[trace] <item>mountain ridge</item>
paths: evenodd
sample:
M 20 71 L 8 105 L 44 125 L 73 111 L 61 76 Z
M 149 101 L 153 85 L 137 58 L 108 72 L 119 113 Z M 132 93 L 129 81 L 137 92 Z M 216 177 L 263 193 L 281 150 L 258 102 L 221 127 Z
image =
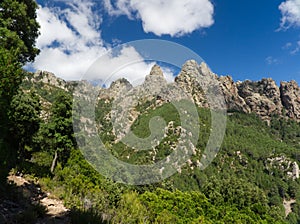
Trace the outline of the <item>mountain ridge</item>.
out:
M 175 78 L 174 82 L 187 93 L 197 106 L 208 108 L 209 105 L 202 87 L 201 83 L 193 77 L 199 74 L 201 81 L 206 82 L 205 77 L 210 76 L 217 81 L 224 97 L 228 112 L 237 111 L 247 113 L 255 113 L 263 120 L 269 122 L 272 116 L 278 116 L 295 120 L 300 122 L 300 88 L 296 81 L 282 81 L 278 87 L 276 83 L 272 78 L 264 78 L 259 81 L 253 81 L 247 80 L 234 82 L 232 76 L 219 76 L 211 71 L 205 63 L 198 64 L 193 60 L 188 60 L 182 67 L 181 71 Z M 127 91 L 135 87 L 125 78 L 120 78 L 111 83 L 110 87 L 106 88 L 98 88 L 99 92 L 99 99 L 110 98 L 114 98 L 119 91 L 123 90 Z M 38 71 L 34 74 L 33 79 L 50 84 L 59 88 L 72 90 L 73 85 L 77 81 L 66 81 L 57 77 L 52 73 L 44 71 Z M 164 80 L 163 72 L 158 65 L 154 65 L 149 75 L 145 76 L 145 81 L 151 77 L 159 82 Z M 172 83 L 167 84 L 172 86 Z M 85 81 L 87 86 L 89 84 Z

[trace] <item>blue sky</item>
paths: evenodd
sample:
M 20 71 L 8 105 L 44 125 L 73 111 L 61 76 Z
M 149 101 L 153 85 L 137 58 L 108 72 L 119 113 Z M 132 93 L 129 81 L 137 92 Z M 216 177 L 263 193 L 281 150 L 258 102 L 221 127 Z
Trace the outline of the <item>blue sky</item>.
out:
M 201 56 L 214 72 L 219 75 L 231 75 L 235 81 L 248 79 L 253 80 L 259 80 L 265 77 L 272 77 L 278 83 L 282 80 L 295 80 L 300 84 L 300 0 L 257 0 L 213 0 L 170 0 L 166 1 L 156 0 L 140 1 L 136 0 L 96 1 L 91 0 L 57 1 L 47 1 L 37 0 L 41 7 L 38 13 L 38 18 L 42 26 L 41 35 L 37 45 L 42 51 L 36 62 L 30 65 L 34 69 L 48 70 L 65 79 L 78 79 L 98 57 L 107 53 L 114 45 L 141 39 L 160 39 L 176 42 L 189 48 Z M 154 64 L 145 62 L 138 64 L 131 68 L 126 68 L 120 74 L 128 73 L 130 81 L 145 75 Z M 133 49 L 125 49 L 118 59 L 114 58 L 110 63 L 112 67 L 115 61 L 127 62 L 131 57 L 137 59 L 142 56 Z M 164 71 L 167 77 L 171 80 L 173 70 L 166 67 Z

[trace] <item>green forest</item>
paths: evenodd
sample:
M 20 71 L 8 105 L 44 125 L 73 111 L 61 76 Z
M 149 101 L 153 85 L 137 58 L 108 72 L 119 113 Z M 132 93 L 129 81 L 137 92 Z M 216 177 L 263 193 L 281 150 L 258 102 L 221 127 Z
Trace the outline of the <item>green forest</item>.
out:
M 295 224 L 300 223 L 300 181 L 287 174 L 293 172 L 291 163 L 300 163 L 300 123 L 273 115 L 269 125 L 254 114 L 235 112 L 228 114 L 225 138 L 217 156 L 209 167 L 202 171 L 193 166 L 202 155 L 211 131 L 211 115 L 209 109 L 197 108 L 201 129 L 196 147 L 201 152 L 192 156 L 191 163 L 182 167 L 180 172 L 158 183 L 140 186 L 133 186 L 114 182 L 98 173 L 85 159 L 77 145 L 73 131 L 73 120 L 72 116 L 73 100 L 72 91 L 67 91 L 56 86 L 39 82 L 32 82 L 33 73 L 23 70 L 24 64 L 33 60 L 40 51 L 34 46 L 39 33 L 39 25 L 36 20 L 36 3 L 31 0 L 2 0 L 0 4 L 0 167 L 0 223 L 36 223 L 38 219 L 44 216 L 47 209 L 37 203 L 31 203 L 27 195 L 20 193 L 17 186 L 7 180 L 7 175 L 20 175 L 54 197 L 62 201 L 69 210 L 68 214 L 70 223 L 78 224 L 87 223 L 183 223 L 286 223 Z M 152 158 L 145 150 L 138 153 L 121 143 L 115 143 L 111 124 L 106 118 L 112 106 L 112 101 L 100 100 L 95 108 L 96 122 L 101 124 L 98 135 L 116 158 L 134 164 L 147 164 L 153 162 Z M 175 127 L 180 126 L 179 116 L 172 104 L 168 103 L 155 107 L 151 106 L 154 102 L 145 102 L 135 109 L 141 112 L 131 128 L 137 136 L 146 137 L 150 134 L 149 123 L 151 118 L 159 115 L 168 122 L 173 121 Z M 165 158 L 171 151 L 169 142 L 177 142 L 176 133 L 170 133 L 162 143 L 158 145 L 155 162 Z M 7 216 L 5 208 L 1 207 L 2 201 L 13 201 L 25 208 L 20 212 Z M 287 215 L 283 204 L 284 200 L 288 201 L 293 200 L 291 211 Z

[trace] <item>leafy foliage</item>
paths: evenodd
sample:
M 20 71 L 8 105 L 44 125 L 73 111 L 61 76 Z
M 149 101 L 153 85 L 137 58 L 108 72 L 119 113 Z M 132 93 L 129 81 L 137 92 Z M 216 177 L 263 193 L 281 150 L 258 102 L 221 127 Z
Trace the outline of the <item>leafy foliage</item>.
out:
M 0 3 L 0 127 L 1 131 L 0 136 L 0 158 L 4 159 L 0 167 L 2 171 L 2 165 L 5 165 L 3 169 L 4 170 L 14 164 L 16 154 L 16 149 L 11 145 L 12 141 L 11 136 L 9 136 L 9 130 L 11 127 L 16 129 L 16 127 L 12 127 L 13 121 L 9 120 L 8 111 L 12 114 L 15 112 L 10 107 L 12 98 L 17 92 L 19 86 L 25 75 L 25 73 L 22 69 L 22 67 L 26 62 L 33 61 L 39 50 L 35 46 L 35 41 L 39 33 L 38 30 L 39 26 L 36 20 L 36 11 L 37 5 L 35 1 L 31 0 L 2 0 Z
M 20 159 L 31 158 L 30 154 L 26 155 L 32 142 L 33 137 L 39 129 L 40 122 L 40 114 L 41 108 L 38 96 L 32 91 L 29 93 L 24 93 L 23 91 L 19 91 L 17 95 L 14 96 L 11 102 L 11 110 L 9 113 L 9 118 L 12 122 L 11 133 L 15 142 L 18 143 L 19 155 Z
M 70 150 L 75 146 L 75 141 L 73 133 L 72 116 L 72 99 L 70 95 L 60 90 L 56 96 L 51 108 L 50 113 L 50 120 L 43 124 L 40 130 L 39 135 L 36 140 L 43 150 L 47 151 L 54 156 L 51 171 L 52 173 L 56 165 L 57 160 L 65 165 L 68 159 L 70 154 Z
M 17 61 L 22 63 L 33 61 L 35 57 L 40 51 L 35 47 L 35 41 L 38 36 L 39 32 L 39 25 L 36 20 L 36 13 L 37 5 L 35 1 L 31 0 L 3 0 L 0 4 L 0 46 L 5 49 L 13 53 L 13 55 L 17 57 Z

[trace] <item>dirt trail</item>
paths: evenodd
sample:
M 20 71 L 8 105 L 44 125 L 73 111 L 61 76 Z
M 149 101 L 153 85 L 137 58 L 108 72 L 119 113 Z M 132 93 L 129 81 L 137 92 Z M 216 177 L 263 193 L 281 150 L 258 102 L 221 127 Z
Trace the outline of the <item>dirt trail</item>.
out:
M 70 223 L 70 219 L 68 216 L 69 210 L 64 206 L 62 201 L 51 197 L 50 193 L 46 193 L 42 191 L 39 185 L 33 183 L 28 181 L 24 178 L 20 176 L 13 175 L 9 175 L 11 176 L 8 176 L 8 181 L 15 184 L 22 192 L 26 197 L 30 198 L 30 200 L 32 204 L 39 204 L 46 208 L 46 213 L 44 217 L 37 219 L 39 220 L 35 223 L 38 224 L 68 224 Z

